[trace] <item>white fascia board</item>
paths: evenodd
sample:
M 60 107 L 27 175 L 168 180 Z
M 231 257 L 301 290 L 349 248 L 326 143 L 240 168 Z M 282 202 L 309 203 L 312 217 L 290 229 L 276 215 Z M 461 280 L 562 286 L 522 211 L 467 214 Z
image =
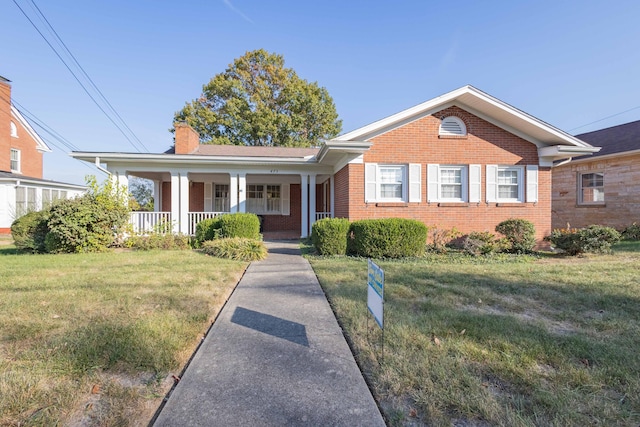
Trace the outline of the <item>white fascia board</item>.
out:
M 94 163 L 96 156 L 101 162 L 106 163 L 113 161 L 131 163 L 143 162 L 148 163 L 184 163 L 186 166 L 192 164 L 238 164 L 243 165 L 260 164 L 271 164 L 275 165 L 282 164 L 312 165 L 318 162 L 313 158 L 266 157 L 226 156 L 185 155 L 165 154 L 124 153 L 72 152 L 68 154 L 76 159 Z
M 465 86 L 432 99 L 367 125 L 337 137 L 333 140 L 344 141 L 361 138 L 366 135 L 376 134 L 381 130 L 398 124 L 407 119 L 433 109 L 449 102 L 462 94 L 467 92 L 471 86 Z
M 537 140 L 525 132 L 516 129 L 512 126 L 507 126 L 484 112 L 479 110 L 483 105 L 474 108 L 465 103 L 463 97 L 465 95 L 471 96 L 487 107 L 497 108 L 509 114 L 523 122 L 532 125 L 546 133 L 570 145 L 581 147 L 590 147 L 590 145 L 569 134 L 542 121 L 472 86 L 467 85 L 423 103 L 335 138 L 335 140 L 343 141 L 378 135 L 417 119 L 454 105 L 466 110 L 492 123 L 499 125 L 509 131 L 533 143 L 539 147 L 548 144 Z
M 337 153 L 351 154 L 357 156 L 358 156 L 367 151 L 373 144 L 367 141 L 341 141 L 331 140 L 325 142 L 316 156 L 316 161 L 321 164 L 330 152 L 332 154 Z
M 15 119 L 20 123 L 22 127 L 26 129 L 29 134 L 36 142 L 37 146 L 37 150 L 41 152 L 51 152 L 51 149 L 42 139 L 35 131 L 28 122 L 16 108 L 11 104 L 11 112 Z
M 21 185 L 25 183 L 34 186 L 44 188 L 66 189 L 71 190 L 82 191 L 86 191 L 88 187 L 81 185 L 73 184 L 54 181 L 31 179 L 27 177 L 18 177 L 6 178 L 2 177 L 4 178 L 0 178 L 0 183 L 12 183 L 16 185 L 20 184 Z
M 573 164 L 576 163 L 592 162 L 596 161 L 605 160 L 605 161 L 610 159 L 622 157 L 631 156 L 640 154 L 640 149 L 634 150 L 624 152 L 614 153 L 606 155 L 601 155 L 594 157 L 588 157 L 577 159 L 573 159 L 571 163 Z

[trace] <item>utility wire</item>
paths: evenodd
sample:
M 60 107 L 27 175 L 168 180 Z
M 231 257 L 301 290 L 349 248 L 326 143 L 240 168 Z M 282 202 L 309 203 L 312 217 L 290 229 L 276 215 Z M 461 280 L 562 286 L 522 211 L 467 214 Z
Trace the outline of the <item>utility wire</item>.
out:
M 144 150 L 148 152 L 147 148 L 128 125 L 116 110 L 84 69 L 53 27 L 37 5 L 34 0 L 30 0 L 40 16 L 44 21 L 57 40 L 66 51 L 76 65 L 105 103 Z
M 627 110 L 611 115 L 595 121 L 580 126 L 569 130 L 570 132 L 599 122 L 618 116 L 640 108 L 640 106 L 636 106 Z
M 135 149 L 139 152 L 142 151 L 132 140 L 107 112 L 105 110 L 89 91 L 85 85 L 80 80 L 68 64 L 47 38 L 24 10 L 18 3 L 17 0 L 13 0 L 14 3 L 43 39 L 61 61 L 77 82 L 81 86 L 85 92 L 102 112 L 121 133 L 131 145 Z M 148 149 L 139 141 L 140 146 L 148 153 Z M 107 104 L 111 106 L 111 105 L 107 100 Z M 121 116 L 115 114 L 119 117 Z
M 81 151 L 80 149 L 50 127 L 28 110 L 19 103 L 14 98 L 13 102 L 16 106 L 22 115 L 29 119 L 29 121 L 33 123 L 45 131 L 61 143 L 71 151 Z

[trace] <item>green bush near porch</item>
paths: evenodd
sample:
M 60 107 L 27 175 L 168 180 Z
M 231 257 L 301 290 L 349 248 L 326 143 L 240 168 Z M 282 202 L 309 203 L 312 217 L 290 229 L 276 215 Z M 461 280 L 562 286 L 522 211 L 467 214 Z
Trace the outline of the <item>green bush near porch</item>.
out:
M 428 228 L 422 222 L 410 219 L 391 218 L 375 219 L 361 220 L 351 223 L 347 245 L 347 253 L 358 256 L 376 258 L 396 258 L 421 256 L 425 250 Z
M 347 251 L 347 239 L 350 223 L 348 219 L 344 218 L 324 218 L 314 223 L 312 227 L 312 243 L 320 255 L 345 255 Z
M 207 219 L 199 222 L 196 226 L 196 231 L 195 238 L 197 245 L 201 245 L 204 241 L 214 240 L 222 238 L 245 238 L 259 240 L 261 239 L 260 232 L 260 221 L 257 215 L 250 213 L 235 213 L 231 214 L 226 214 L 215 218 Z

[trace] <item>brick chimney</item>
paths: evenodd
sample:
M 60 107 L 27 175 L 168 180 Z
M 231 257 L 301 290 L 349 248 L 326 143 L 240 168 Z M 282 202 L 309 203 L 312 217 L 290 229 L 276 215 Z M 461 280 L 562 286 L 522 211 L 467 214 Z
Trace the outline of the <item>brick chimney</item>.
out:
M 0 171 L 10 171 L 10 162 L 11 136 L 10 124 L 12 119 L 11 110 L 11 88 L 10 81 L 0 75 Z
M 185 122 L 174 122 L 175 134 L 175 154 L 189 154 L 194 152 L 199 147 L 199 134 L 189 125 Z

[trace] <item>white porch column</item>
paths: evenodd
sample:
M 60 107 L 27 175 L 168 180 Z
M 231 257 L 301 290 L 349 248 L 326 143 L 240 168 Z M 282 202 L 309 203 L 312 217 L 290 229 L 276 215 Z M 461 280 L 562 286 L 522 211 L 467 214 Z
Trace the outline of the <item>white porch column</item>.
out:
M 247 193 L 246 188 L 246 175 L 247 174 L 243 173 L 238 175 L 238 202 L 239 212 L 246 212 L 246 197 Z
M 184 172 L 179 175 L 180 187 L 180 208 L 179 206 L 180 213 L 179 228 L 179 232 L 183 234 L 189 234 L 189 220 L 188 216 L 189 208 L 189 181 L 187 173 Z
M 335 207 L 335 189 L 334 176 L 336 175 L 332 175 L 330 179 L 330 209 L 331 217 L 332 219 L 335 215 L 334 211 Z
M 153 184 L 154 186 L 153 190 L 154 206 L 154 212 L 160 212 L 161 210 L 162 204 L 161 195 L 162 181 L 158 180 L 153 180 Z
M 230 207 L 230 212 L 233 213 L 238 212 L 238 182 L 237 175 L 233 174 L 230 174 L 230 185 L 229 189 Z
M 308 205 L 309 198 L 308 195 L 308 182 L 309 174 L 301 174 L 301 237 L 307 237 L 308 235 L 309 212 Z
M 172 231 L 177 234 L 180 230 L 179 226 L 180 222 L 180 177 L 179 173 L 175 172 L 171 172 L 171 211 Z
M 309 177 L 309 216 L 308 235 L 312 234 L 311 233 L 312 227 L 315 222 L 316 218 L 316 175 L 312 173 Z

